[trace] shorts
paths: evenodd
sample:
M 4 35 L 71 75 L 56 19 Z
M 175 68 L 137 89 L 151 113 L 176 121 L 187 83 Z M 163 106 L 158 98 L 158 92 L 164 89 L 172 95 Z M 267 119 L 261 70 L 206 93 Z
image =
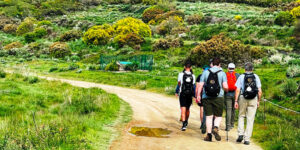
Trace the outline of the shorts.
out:
M 187 107 L 185 108 L 189 109 L 192 103 L 192 96 L 188 96 L 181 94 L 180 93 L 179 99 L 180 103 L 180 107 Z
M 201 95 L 201 103 L 197 103 L 197 104 L 199 107 L 203 107 L 203 100 Z
M 204 107 L 204 109 L 206 116 L 210 116 L 213 115 L 219 117 L 221 117 L 223 112 L 224 100 L 224 98 L 222 97 L 219 97 L 215 98 L 206 98 L 202 100 Z

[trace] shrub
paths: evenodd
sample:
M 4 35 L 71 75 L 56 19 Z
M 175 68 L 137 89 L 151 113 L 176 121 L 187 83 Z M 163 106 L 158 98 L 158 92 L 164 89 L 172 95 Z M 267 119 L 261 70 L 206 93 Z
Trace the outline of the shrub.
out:
M 273 55 L 269 58 L 269 59 L 271 63 L 278 64 L 280 64 L 282 62 L 283 56 L 283 55 L 278 53 Z
M 34 24 L 36 20 L 33 18 L 25 18 L 23 22 L 19 25 L 16 32 L 18 35 L 22 35 L 24 34 L 32 31 L 34 27 Z
M 111 39 L 114 32 L 113 28 L 109 25 L 105 24 L 106 25 L 96 26 L 91 27 L 93 28 L 88 29 L 88 31 L 84 33 L 83 40 L 86 44 L 103 45 L 107 44 L 107 42 Z
M 13 24 L 13 21 L 11 19 L 4 17 L 2 18 L 1 16 L 0 21 L 0 30 L 2 30 L 6 24 Z
M 203 14 L 194 14 L 190 16 L 189 15 L 186 21 L 189 25 L 191 25 L 200 24 L 203 20 L 204 19 Z
M 52 22 L 47 20 L 41 20 L 43 21 L 39 21 L 37 24 L 37 27 L 44 26 L 51 26 L 52 24 Z
M 123 36 L 125 36 L 130 33 L 134 33 L 142 38 L 149 37 L 151 37 L 151 30 L 149 26 L 142 21 L 141 20 L 130 17 L 128 17 L 123 19 L 122 19 L 116 22 L 113 26 L 115 30 L 116 34 L 115 41 L 119 41 L 119 39 Z
M 8 44 L 2 48 L 5 50 L 10 50 L 16 48 L 20 48 L 24 46 L 19 42 L 13 42 L 9 44 Z
M 184 44 L 184 42 L 182 38 L 176 38 L 174 39 L 169 39 L 170 45 L 170 47 L 175 48 L 182 47 Z
M 171 17 L 171 16 L 175 17 L 173 16 L 177 16 L 183 19 L 184 19 L 185 15 L 182 11 L 174 10 L 175 11 L 170 11 L 163 14 L 160 14 L 156 16 L 155 21 L 158 23 L 160 23 L 165 20 Z
M 298 89 L 298 85 L 296 81 L 291 79 L 289 79 L 285 81 L 282 86 L 281 89 L 284 94 L 288 96 L 296 96 L 297 94 Z
M 18 26 L 14 24 L 6 24 L 3 29 L 3 32 L 11 34 L 15 34 L 17 30 Z
M 152 5 L 157 4 L 157 1 L 155 0 L 142 0 L 142 3 L 148 5 Z
M 288 25 L 288 26 L 293 25 L 296 19 L 292 14 L 286 11 L 283 11 L 279 12 L 275 18 L 275 19 L 274 23 L 281 26 Z
M 144 10 L 143 14 L 142 15 L 142 20 L 147 23 L 152 20 L 153 20 L 153 22 L 156 17 L 157 16 L 164 13 L 164 10 L 163 10 L 157 6 L 154 6 L 150 7 Z
M 291 65 L 293 66 L 289 66 L 287 70 L 287 76 L 292 78 L 295 77 L 300 77 L 300 66 L 298 65 Z
M 6 73 L 2 70 L 0 70 L 0 78 L 5 78 L 6 77 Z
M 238 15 L 237 15 L 233 18 L 238 21 L 241 20 L 242 20 L 242 16 Z
M 183 25 L 183 21 L 182 18 L 181 18 L 177 16 L 174 16 L 170 17 L 166 20 L 165 20 L 162 22 L 161 23 L 157 28 L 157 30 L 158 34 L 163 35 L 170 34 L 173 28 L 178 27 Z
M 125 67 L 125 70 L 132 71 L 137 71 L 139 66 L 139 63 L 137 62 L 132 62 L 131 64 L 127 64 Z
M 120 38 L 119 41 L 120 46 L 127 45 L 134 48 L 134 47 L 143 43 L 144 41 L 144 39 L 138 36 L 138 35 L 134 33 L 130 33 L 125 36 Z
M 176 27 L 172 28 L 171 33 L 171 35 L 177 35 L 187 33 L 190 31 L 189 28 L 182 26 L 178 26 L 180 27 Z
M 82 34 L 82 32 L 78 30 L 71 30 L 66 32 L 60 36 L 60 41 L 64 42 L 69 41 L 71 41 L 81 38 Z
M 54 56 L 52 57 L 61 58 L 65 58 L 63 57 L 67 56 L 71 55 L 71 50 L 70 50 L 68 45 L 66 43 L 62 42 L 56 42 L 54 43 L 50 46 L 49 51 L 50 55 Z
M 49 72 L 53 72 L 58 70 L 58 68 L 56 67 L 51 67 L 49 70 Z
M 233 62 L 237 64 L 239 64 L 251 61 L 255 59 L 261 58 L 264 54 L 262 50 L 259 48 L 252 47 L 249 45 L 245 45 L 240 42 L 241 41 L 236 40 L 234 41 L 223 34 L 218 34 L 220 35 L 215 36 L 211 39 L 205 42 L 201 43 L 192 50 L 189 57 L 187 59 L 191 60 L 193 63 L 199 66 L 206 65 L 210 58 L 219 57 L 221 57 L 223 63 L 228 63 Z
M 295 18 L 299 18 L 300 16 L 300 6 L 294 8 L 290 11 L 291 13 Z
M 39 81 L 38 78 L 38 77 L 37 77 L 30 76 L 26 77 L 22 80 L 25 81 L 26 81 L 31 84 L 37 83 Z
M 75 70 L 79 68 L 79 65 L 73 63 L 69 65 L 68 68 L 69 71 Z
M 24 36 L 26 42 L 31 43 L 29 42 L 34 42 L 34 41 L 43 37 L 48 34 L 47 30 L 45 28 L 39 27 L 37 28 L 35 28 L 33 32 L 26 33 Z
M 119 71 L 119 67 L 115 61 L 112 62 L 107 65 L 106 64 L 105 71 Z
M 170 48 L 170 42 L 169 44 L 168 40 L 162 39 L 160 39 L 154 43 L 153 49 L 156 50 L 162 49 L 165 50 Z

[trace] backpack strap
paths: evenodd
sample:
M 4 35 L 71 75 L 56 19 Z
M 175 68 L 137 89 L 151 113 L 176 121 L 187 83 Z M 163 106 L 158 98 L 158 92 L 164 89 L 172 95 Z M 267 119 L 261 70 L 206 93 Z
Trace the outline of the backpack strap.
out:
M 209 68 L 208 70 L 209 72 L 215 74 L 217 74 L 223 70 L 219 70 L 216 72 L 212 72 Z

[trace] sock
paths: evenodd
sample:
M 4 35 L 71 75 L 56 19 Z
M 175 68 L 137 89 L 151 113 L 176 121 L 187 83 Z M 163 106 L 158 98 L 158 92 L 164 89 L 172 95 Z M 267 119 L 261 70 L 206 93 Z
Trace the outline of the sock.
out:
M 207 133 L 210 134 L 212 130 L 212 124 L 213 116 L 212 115 L 210 116 L 206 116 L 206 121 Z

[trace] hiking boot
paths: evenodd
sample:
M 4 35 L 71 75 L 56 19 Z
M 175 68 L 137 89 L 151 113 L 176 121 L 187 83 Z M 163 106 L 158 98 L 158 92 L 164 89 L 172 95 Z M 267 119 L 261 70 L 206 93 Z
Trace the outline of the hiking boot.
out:
M 181 131 L 186 131 L 186 126 L 182 126 Z
M 246 145 L 250 145 L 250 142 L 248 141 L 244 141 L 245 146 Z
M 218 127 L 215 126 L 215 128 L 214 126 L 212 132 L 215 137 L 216 140 L 219 141 L 221 140 L 221 137 L 218 132 Z
M 188 122 L 186 121 L 184 121 L 181 129 L 183 131 L 185 131 L 188 124 Z
M 243 140 L 243 135 L 240 135 L 236 141 L 236 142 L 241 143 Z
M 206 132 L 206 125 L 204 125 L 201 130 L 202 134 L 205 134 Z
M 210 133 L 208 133 L 206 137 L 205 136 L 204 141 L 207 141 L 212 142 L 212 134 Z

